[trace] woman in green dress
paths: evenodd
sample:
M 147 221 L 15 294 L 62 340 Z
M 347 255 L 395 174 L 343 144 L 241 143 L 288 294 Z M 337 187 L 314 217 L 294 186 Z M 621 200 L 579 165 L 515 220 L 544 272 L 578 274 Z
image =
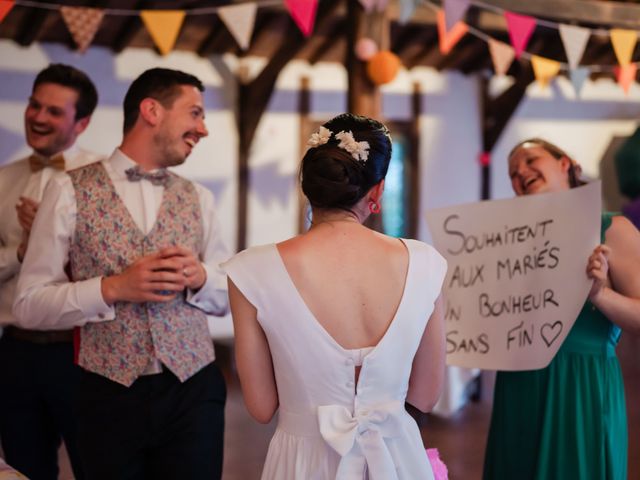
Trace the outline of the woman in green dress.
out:
M 487 480 L 541 480 L 562 479 L 627 480 L 627 427 L 624 391 L 621 371 L 615 351 L 621 330 L 640 333 L 640 232 L 624 217 L 606 213 L 602 215 L 601 243 L 585 261 L 586 273 L 593 283 L 589 296 L 569 334 L 555 357 L 546 368 L 532 371 L 497 372 L 492 416 L 486 451 L 483 478 Z M 509 155 L 509 173 L 515 194 L 522 195 L 561 191 L 581 185 L 579 166 L 561 149 L 541 139 L 531 139 L 516 145 Z

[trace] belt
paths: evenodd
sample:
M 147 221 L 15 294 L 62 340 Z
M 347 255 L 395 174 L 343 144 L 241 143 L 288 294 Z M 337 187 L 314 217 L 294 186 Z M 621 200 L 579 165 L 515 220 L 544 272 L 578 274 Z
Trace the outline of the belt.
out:
M 22 329 L 14 326 L 6 326 L 3 333 L 6 337 L 37 344 L 48 344 L 68 342 L 73 342 L 73 330 L 57 330 L 43 331 Z

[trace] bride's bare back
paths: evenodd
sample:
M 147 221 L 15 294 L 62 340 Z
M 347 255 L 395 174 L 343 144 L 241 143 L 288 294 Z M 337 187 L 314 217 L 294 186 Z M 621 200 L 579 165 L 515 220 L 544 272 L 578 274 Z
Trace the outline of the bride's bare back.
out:
M 351 349 L 375 346 L 384 335 L 392 321 L 403 294 L 409 263 L 409 253 L 402 241 L 377 233 L 355 222 L 345 220 L 324 222 L 312 227 L 307 233 L 278 244 L 278 250 L 291 279 L 306 305 L 317 321 L 335 341 L 345 349 Z

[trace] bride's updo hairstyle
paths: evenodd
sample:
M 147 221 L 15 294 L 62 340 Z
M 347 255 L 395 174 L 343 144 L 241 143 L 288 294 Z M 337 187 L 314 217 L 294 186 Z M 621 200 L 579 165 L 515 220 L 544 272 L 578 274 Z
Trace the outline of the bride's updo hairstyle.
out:
M 391 157 L 392 145 L 388 129 L 381 122 L 362 116 L 346 113 L 333 118 L 321 127 L 319 133 L 314 134 L 309 142 L 311 146 L 303 157 L 300 169 L 300 178 L 302 190 L 312 206 L 317 208 L 350 210 L 371 188 L 382 180 L 386 175 Z

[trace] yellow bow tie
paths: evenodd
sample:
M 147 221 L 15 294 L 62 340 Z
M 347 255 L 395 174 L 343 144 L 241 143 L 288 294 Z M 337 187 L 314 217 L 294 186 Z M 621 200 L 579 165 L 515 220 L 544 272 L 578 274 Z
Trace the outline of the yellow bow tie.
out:
M 63 155 L 59 154 L 54 156 L 49 159 L 35 154 L 32 154 L 29 158 L 29 164 L 32 172 L 37 172 L 41 170 L 46 167 L 50 167 L 59 170 L 65 170 L 65 160 Z

